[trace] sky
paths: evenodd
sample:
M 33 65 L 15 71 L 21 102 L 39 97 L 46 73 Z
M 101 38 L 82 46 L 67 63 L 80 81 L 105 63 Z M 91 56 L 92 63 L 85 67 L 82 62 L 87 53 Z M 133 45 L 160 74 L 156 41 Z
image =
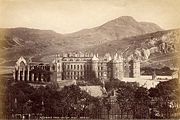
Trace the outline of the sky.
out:
M 169 29 L 180 28 L 180 0 L 0 0 L 0 27 L 3 28 L 20 27 L 24 27 L 40 29 L 49 30 L 53 30 L 60 33 L 70 33 L 78 31 L 83 29 L 92 28 L 100 25 L 121 16 L 131 16 L 138 21 L 142 21 L 151 22 L 155 23 L 164 29 Z

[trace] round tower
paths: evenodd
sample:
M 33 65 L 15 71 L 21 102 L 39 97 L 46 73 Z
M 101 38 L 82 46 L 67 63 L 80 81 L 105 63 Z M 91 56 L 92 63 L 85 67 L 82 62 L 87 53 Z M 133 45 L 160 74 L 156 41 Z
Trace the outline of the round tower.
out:
M 53 68 L 54 78 L 57 82 L 62 80 L 63 79 L 62 76 L 63 69 L 62 66 L 62 57 L 59 56 L 61 55 L 56 55 L 56 57 L 53 64 L 53 66 L 52 70 Z
M 117 52 L 114 56 L 112 63 L 112 73 L 113 77 L 112 75 L 113 79 L 117 79 L 122 80 L 124 75 L 123 70 L 123 58 L 122 57 L 117 55 Z
M 92 62 L 92 75 L 96 78 L 98 78 L 98 63 L 99 59 L 98 58 L 98 53 L 96 57 L 96 55 L 93 55 Z
M 123 58 L 120 54 L 119 56 L 119 60 L 118 58 L 119 64 L 119 79 L 122 80 L 124 76 L 124 71 L 123 62 Z
M 140 76 L 140 60 L 138 59 L 134 59 L 133 62 L 133 77 L 135 78 L 139 78 Z

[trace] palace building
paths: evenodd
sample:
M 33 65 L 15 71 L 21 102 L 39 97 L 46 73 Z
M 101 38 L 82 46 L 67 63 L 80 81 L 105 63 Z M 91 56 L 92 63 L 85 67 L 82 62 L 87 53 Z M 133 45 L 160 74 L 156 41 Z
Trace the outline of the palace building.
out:
M 14 79 L 17 81 L 41 82 L 48 82 L 54 80 L 58 82 L 58 81 L 67 80 L 86 80 L 97 79 L 106 81 L 114 79 L 118 79 L 121 80 L 126 77 L 128 77 L 135 78 L 140 77 L 140 60 L 136 59 L 132 59 L 128 60 L 123 58 L 122 56 L 117 54 L 117 53 L 114 55 L 106 54 L 102 57 L 103 56 L 99 57 L 98 54 L 78 53 L 68 53 L 59 55 L 61 54 L 56 55 L 54 60 L 50 63 L 42 63 L 34 62 L 26 60 L 22 57 L 20 57 L 16 63 L 14 73 Z

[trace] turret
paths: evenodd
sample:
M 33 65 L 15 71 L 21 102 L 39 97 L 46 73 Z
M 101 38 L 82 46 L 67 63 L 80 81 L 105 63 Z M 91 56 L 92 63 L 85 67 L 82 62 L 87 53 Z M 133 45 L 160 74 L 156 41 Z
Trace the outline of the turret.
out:
M 104 57 L 105 60 L 110 61 L 112 60 L 111 55 L 108 53 L 106 53 Z

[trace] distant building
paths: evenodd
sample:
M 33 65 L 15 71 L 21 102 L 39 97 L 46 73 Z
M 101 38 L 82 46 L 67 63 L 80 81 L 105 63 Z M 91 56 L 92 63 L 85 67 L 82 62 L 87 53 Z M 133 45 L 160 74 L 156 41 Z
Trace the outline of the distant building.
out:
M 136 59 L 132 59 L 128 60 L 124 59 L 121 55 L 116 54 L 112 56 L 109 54 L 107 54 L 103 57 L 99 57 L 98 54 L 78 53 L 68 53 L 60 55 L 56 55 L 56 56 L 52 63 L 48 64 L 41 63 L 37 63 L 30 61 L 25 60 L 23 57 L 20 57 L 16 63 L 15 68 L 14 75 L 14 79 L 17 81 L 28 81 L 37 82 L 35 81 L 42 82 L 48 82 L 51 80 L 59 81 L 66 80 L 86 80 L 97 79 L 105 81 L 108 80 L 113 79 L 117 79 L 121 80 L 125 77 L 136 78 L 140 77 L 140 60 Z

